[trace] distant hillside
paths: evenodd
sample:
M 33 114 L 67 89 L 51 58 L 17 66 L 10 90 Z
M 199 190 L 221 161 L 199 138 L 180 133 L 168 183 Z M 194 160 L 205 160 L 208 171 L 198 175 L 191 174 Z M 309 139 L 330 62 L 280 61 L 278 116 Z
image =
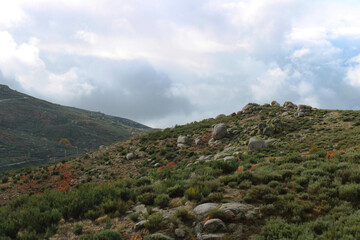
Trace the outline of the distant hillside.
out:
M 214 240 L 345 239 L 360 239 L 360 111 L 321 110 L 304 105 L 297 105 L 287 102 L 282 106 L 273 101 L 272 105 L 248 104 L 239 112 L 171 128 L 116 143 L 76 158 L 67 158 L 60 162 L 0 174 L 0 232 L 0 238 L 9 239 L 91 239 L 171 240 L 182 239 Z
M 146 126 L 128 119 L 106 115 L 98 112 L 94 112 L 55 104 L 29 96 L 11 89 L 5 85 L 0 85 L 0 171 L 27 166 L 35 165 L 64 157 L 83 153 L 89 150 L 97 149 L 101 145 L 106 145 L 113 142 L 130 138 L 134 134 L 141 134 L 153 131 L 152 129 Z

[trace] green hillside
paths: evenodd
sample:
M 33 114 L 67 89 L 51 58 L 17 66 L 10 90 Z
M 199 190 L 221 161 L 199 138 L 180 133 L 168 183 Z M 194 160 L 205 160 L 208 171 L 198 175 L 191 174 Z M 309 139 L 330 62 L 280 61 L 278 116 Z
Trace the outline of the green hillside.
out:
M 360 191 L 360 111 L 321 110 L 302 105 L 296 106 L 288 102 L 283 107 L 275 103 L 266 105 L 248 104 L 243 110 L 228 116 L 220 115 L 214 119 L 209 119 L 148 134 L 138 138 L 119 142 L 76 158 L 68 158 L 60 162 L 47 164 L 42 166 L 2 173 L 0 220 L 0 236 L 10 239 L 125 239 L 139 240 L 168 239 L 257 239 L 261 240 L 280 239 L 360 239 L 360 211 L 359 207 Z
M 0 85 L 0 171 L 34 165 L 69 156 L 83 153 L 87 151 L 96 149 L 101 145 L 106 145 L 116 141 L 127 139 L 131 137 L 133 133 L 142 134 L 152 130 L 148 127 L 127 119 L 106 115 L 98 112 L 94 112 L 53 104 L 18 92 L 11 89 L 4 85 Z

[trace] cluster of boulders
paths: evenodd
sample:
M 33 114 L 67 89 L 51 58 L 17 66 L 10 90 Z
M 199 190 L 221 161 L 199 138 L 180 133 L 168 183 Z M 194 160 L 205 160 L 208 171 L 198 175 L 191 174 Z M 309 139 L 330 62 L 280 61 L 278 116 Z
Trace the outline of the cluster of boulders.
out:
M 226 234 L 231 234 L 229 239 L 241 239 L 246 229 L 249 222 L 258 218 L 259 213 L 259 209 L 252 205 L 234 202 L 220 204 L 218 203 L 204 203 L 190 209 L 191 214 L 195 215 L 196 219 L 192 224 L 192 233 L 196 235 L 196 239 L 201 240 L 219 240 L 224 238 Z M 153 209 L 154 212 L 157 212 L 162 214 L 165 220 L 172 218 L 176 211 L 184 208 L 184 206 L 180 206 L 172 209 Z M 187 227 L 181 225 L 177 226 L 171 226 L 174 232 L 173 233 L 177 239 L 184 239 L 187 233 L 184 229 L 190 230 Z M 137 206 L 131 211 L 128 213 L 136 212 L 141 216 L 147 212 L 145 205 L 142 204 Z M 133 228 L 134 232 L 138 232 L 145 228 L 146 219 L 137 222 Z M 208 216 L 215 210 L 221 213 L 221 219 L 216 215 L 212 218 Z M 161 233 L 155 233 L 162 235 L 160 239 L 172 239 L 174 238 Z
M 306 115 L 308 113 L 312 111 L 312 107 L 308 105 L 298 105 L 297 110 L 298 111 L 294 114 L 298 117 L 302 117 Z

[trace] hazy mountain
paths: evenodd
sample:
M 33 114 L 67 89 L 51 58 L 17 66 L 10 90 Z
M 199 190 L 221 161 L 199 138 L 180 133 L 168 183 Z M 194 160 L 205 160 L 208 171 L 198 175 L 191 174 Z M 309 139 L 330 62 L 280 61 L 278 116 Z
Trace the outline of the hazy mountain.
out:
M 106 115 L 99 112 L 94 112 L 55 104 L 29 96 L 11 89 L 5 85 L 0 85 L 0 171 L 43 163 L 48 161 L 82 153 L 86 151 L 96 149 L 101 145 L 106 145 L 116 141 L 123 140 L 129 138 L 134 134 L 142 134 L 153 130 L 146 126 L 128 119 Z

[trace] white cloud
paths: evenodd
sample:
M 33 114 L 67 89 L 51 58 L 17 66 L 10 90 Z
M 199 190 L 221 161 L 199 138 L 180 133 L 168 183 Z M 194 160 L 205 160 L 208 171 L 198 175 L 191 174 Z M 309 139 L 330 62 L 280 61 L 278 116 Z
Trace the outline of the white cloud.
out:
M 310 49 L 306 48 L 304 48 L 294 51 L 294 53 L 292 55 L 293 58 L 300 58 L 310 53 Z
M 97 36 L 95 33 L 83 30 L 81 30 L 77 31 L 74 35 L 74 38 L 77 39 L 79 39 L 91 44 L 97 43 L 96 42 L 98 37 Z

